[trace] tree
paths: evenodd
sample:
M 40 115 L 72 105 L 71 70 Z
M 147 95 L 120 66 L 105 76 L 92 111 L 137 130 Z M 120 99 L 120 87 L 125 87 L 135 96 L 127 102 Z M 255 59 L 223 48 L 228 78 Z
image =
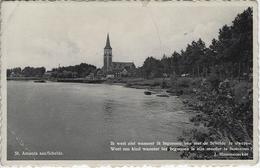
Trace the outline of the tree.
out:
M 143 66 L 142 67 L 142 72 L 144 73 L 144 77 L 146 78 L 161 77 L 162 77 L 163 71 L 163 67 L 162 63 L 158 60 L 152 57 L 148 57 L 144 62 Z
M 26 77 L 42 77 L 44 74 L 46 70 L 45 67 L 35 67 L 37 68 L 26 66 L 28 67 L 25 67 L 22 71 L 22 75 Z

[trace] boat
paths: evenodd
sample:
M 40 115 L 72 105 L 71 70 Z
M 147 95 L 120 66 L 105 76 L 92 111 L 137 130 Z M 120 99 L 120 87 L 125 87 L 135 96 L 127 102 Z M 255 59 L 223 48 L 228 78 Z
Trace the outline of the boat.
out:
M 46 83 L 46 81 L 44 80 L 36 80 L 33 82 L 38 83 Z
M 169 95 L 165 94 L 159 94 L 155 96 L 162 97 L 169 97 Z
M 144 91 L 144 94 L 147 95 L 151 95 L 153 93 L 149 91 Z

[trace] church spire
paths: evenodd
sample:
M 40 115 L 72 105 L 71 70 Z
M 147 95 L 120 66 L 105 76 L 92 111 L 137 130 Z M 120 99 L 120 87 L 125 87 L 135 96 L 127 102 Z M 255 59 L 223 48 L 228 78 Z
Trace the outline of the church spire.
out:
M 110 45 L 109 33 L 108 32 L 107 37 L 105 49 L 112 49 Z

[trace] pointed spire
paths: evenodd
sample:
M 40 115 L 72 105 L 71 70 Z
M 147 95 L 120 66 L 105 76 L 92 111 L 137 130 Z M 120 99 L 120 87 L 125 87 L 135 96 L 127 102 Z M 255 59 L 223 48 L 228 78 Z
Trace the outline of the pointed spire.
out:
M 110 45 L 109 33 L 108 32 L 107 36 L 105 49 L 112 49 Z

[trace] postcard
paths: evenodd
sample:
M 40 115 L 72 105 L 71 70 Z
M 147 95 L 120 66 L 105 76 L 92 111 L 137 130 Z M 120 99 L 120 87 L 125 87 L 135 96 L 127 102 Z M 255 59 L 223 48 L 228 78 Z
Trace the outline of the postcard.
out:
M 153 165 L 176 164 L 255 164 L 258 159 L 258 82 L 257 5 L 256 1 L 210 1 L 206 2 L 188 1 L 169 1 L 165 2 L 147 1 L 110 1 L 106 2 L 70 1 L 1 1 L 1 158 L 2 165 L 63 165 L 76 164 L 99 165 L 136 165 L 149 164 Z

